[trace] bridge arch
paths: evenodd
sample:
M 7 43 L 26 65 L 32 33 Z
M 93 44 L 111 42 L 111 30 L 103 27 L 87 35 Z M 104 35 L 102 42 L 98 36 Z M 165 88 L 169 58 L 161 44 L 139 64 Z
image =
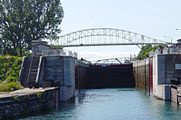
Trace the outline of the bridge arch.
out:
M 87 46 L 97 46 L 116 45 L 135 45 L 152 44 L 171 44 L 162 40 L 155 39 L 144 35 L 129 31 L 125 30 L 118 29 L 112 28 L 92 28 L 90 29 L 85 29 L 73 32 L 60 36 L 58 45 L 59 44 L 62 45 L 64 47 L 68 47 Z M 97 38 L 96 40 L 94 39 Z

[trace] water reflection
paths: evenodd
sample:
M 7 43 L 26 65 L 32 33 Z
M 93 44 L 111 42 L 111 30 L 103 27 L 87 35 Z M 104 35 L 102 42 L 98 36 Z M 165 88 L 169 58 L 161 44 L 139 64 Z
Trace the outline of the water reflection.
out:
M 98 89 L 94 90 L 83 90 L 79 91 L 79 95 L 80 96 L 76 97 L 75 102 L 71 103 L 62 104 L 60 109 L 59 111 L 50 113 L 45 115 L 37 116 L 26 118 L 26 120 L 40 120 L 38 119 L 47 120 L 141 120 L 180 120 L 181 118 L 181 108 L 174 103 L 162 101 L 150 96 L 146 95 L 144 91 L 139 90 L 135 89 Z

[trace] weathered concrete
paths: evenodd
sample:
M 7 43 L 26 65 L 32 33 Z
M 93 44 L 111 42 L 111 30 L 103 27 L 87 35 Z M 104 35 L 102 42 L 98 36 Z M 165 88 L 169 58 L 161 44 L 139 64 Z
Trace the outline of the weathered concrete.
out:
M 171 87 L 171 101 L 177 103 L 177 104 L 181 104 L 181 85 L 177 84 L 172 84 Z
M 60 87 L 60 94 L 61 98 L 60 101 L 65 102 L 70 99 L 74 98 L 75 96 L 75 63 L 76 59 L 70 56 L 45 56 L 47 57 L 43 57 L 43 63 L 38 83 L 38 86 L 44 87 L 55 86 Z M 67 93 L 69 95 L 64 95 Z M 64 92 L 66 93 L 63 93 Z
M 1 120 L 8 119 L 13 119 L 17 118 L 22 117 L 33 115 L 45 112 L 52 110 L 58 109 L 59 105 L 59 89 L 54 87 L 50 88 L 40 89 L 24 89 L 8 93 L 0 94 L 0 118 Z
M 28 80 L 27 81 L 26 77 L 21 77 L 21 82 L 24 87 L 26 87 L 29 85 L 31 85 L 31 87 L 44 87 L 42 88 L 51 87 L 58 87 L 68 94 L 70 95 L 65 96 L 65 94 L 60 91 L 60 96 L 63 96 L 63 99 L 59 101 L 67 102 L 65 101 L 74 98 L 75 94 L 75 70 L 76 66 L 75 62 L 78 60 L 70 56 L 43 56 L 41 60 L 41 64 L 38 66 L 41 68 L 37 68 L 40 70 L 36 73 L 39 73 L 34 79 L 30 81 L 30 79 Z M 25 71 L 21 71 L 27 76 L 28 72 L 28 70 L 26 69 L 22 69 Z M 25 59 L 24 64 L 28 65 L 27 59 Z M 36 79 L 37 78 L 39 79 Z M 32 83 L 33 82 L 35 83 Z
M 133 71 L 135 83 L 137 88 L 140 88 L 146 90 L 144 91 L 149 91 L 151 92 L 151 89 L 150 90 L 148 89 L 152 87 L 150 85 L 151 82 L 150 75 L 150 73 L 149 75 L 150 71 L 150 68 L 149 59 L 144 59 L 146 60 L 137 61 L 133 63 Z
M 154 60 L 152 61 L 154 62 L 153 67 L 153 85 L 154 83 L 153 90 L 153 94 L 159 98 L 167 100 L 171 99 L 170 95 L 169 97 L 170 91 L 171 90 L 167 88 L 170 84 L 171 86 L 171 80 L 173 80 L 181 78 L 181 69 L 176 67 L 176 66 L 181 64 L 181 55 L 179 54 L 160 54 L 162 55 L 157 55 L 153 56 Z
M 38 82 L 39 86 L 43 87 L 54 86 L 75 86 L 75 58 L 68 56 L 45 56 L 47 57 L 43 57 L 41 70 L 40 75 Z
M 171 98 L 171 94 L 170 96 L 171 91 L 170 90 L 171 80 L 176 80 L 181 78 L 181 55 L 179 54 L 156 54 L 150 58 L 140 61 L 138 61 L 133 64 L 134 68 L 134 76 L 136 84 L 136 85 L 138 88 L 142 88 L 144 89 L 155 96 L 160 99 L 166 100 L 170 100 Z
M 76 68 L 76 82 L 75 80 L 76 84 L 76 88 L 78 89 L 85 88 L 86 85 L 87 87 L 89 83 L 88 80 L 88 76 L 89 72 L 90 64 L 85 64 L 80 61 L 78 61 Z

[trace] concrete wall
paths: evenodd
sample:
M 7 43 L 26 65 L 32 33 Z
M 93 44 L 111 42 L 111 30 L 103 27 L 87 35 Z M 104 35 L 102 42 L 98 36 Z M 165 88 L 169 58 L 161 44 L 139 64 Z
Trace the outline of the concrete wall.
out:
M 166 97 L 165 94 L 165 93 L 169 93 L 171 91 L 165 91 L 166 85 L 162 83 L 166 82 L 165 81 L 165 56 L 161 55 L 161 56 L 156 55 L 154 56 L 153 57 L 153 95 L 160 99 L 164 99 L 162 100 L 168 99 L 169 101 L 169 98 L 164 98 Z
M 0 120 L 11 119 L 34 115 L 46 112 L 53 110 L 58 109 L 59 105 L 59 89 L 57 88 L 45 88 L 47 89 L 37 90 L 29 90 L 26 92 L 24 92 L 28 90 L 20 90 L 22 92 L 17 93 L 13 93 L 5 95 L 0 95 Z
M 181 66 L 180 68 L 181 64 L 181 54 L 169 54 L 171 55 L 166 55 L 166 69 L 165 67 L 166 75 L 166 80 L 165 80 L 167 84 L 170 84 L 170 81 L 173 79 L 180 79 L 181 77 Z
M 172 79 L 177 79 L 181 78 L 181 54 L 163 54 L 161 55 L 157 55 L 153 56 L 154 60 L 154 71 L 155 79 L 157 82 L 157 84 L 170 84 Z
M 150 81 L 149 83 L 150 78 L 149 80 L 150 75 L 149 74 L 150 70 L 149 63 L 149 59 L 144 59 L 146 60 L 136 61 L 133 63 L 133 71 L 135 83 L 137 88 L 140 88 L 146 90 L 144 91 L 149 91 L 149 89 Z
M 75 94 L 75 63 L 76 59 L 70 56 L 45 56 L 47 57 L 43 57 L 43 61 L 41 69 L 39 82 L 39 86 L 44 87 L 56 86 L 60 88 L 60 101 L 65 102 L 70 99 L 74 98 Z
M 64 65 L 63 69 L 64 73 L 63 77 L 64 76 L 63 82 L 63 86 L 75 86 L 75 60 L 73 58 L 69 57 L 63 57 L 64 64 L 62 65 Z
M 90 65 L 89 64 L 85 64 L 79 61 L 77 64 L 78 64 L 77 68 L 76 69 L 76 88 L 81 89 L 86 87 L 84 86 L 88 86 L 89 84 L 88 77 Z
M 136 85 L 138 88 L 142 88 L 146 90 L 146 91 L 150 90 L 151 93 L 151 78 L 153 81 L 153 95 L 160 99 L 169 100 L 170 100 L 170 88 L 171 80 L 177 80 L 181 78 L 181 55 L 179 54 L 156 54 L 152 56 L 153 57 L 145 60 L 139 61 L 138 61 L 133 64 L 134 68 L 134 74 Z M 153 72 L 151 73 L 150 71 L 152 68 Z M 152 61 L 152 66 L 150 66 L 150 64 Z
M 77 67 L 75 66 L 78 66 L 77 61 L 77 59 L 71 56 L 43 56 L 42 59 L 39 70 L 39 73 L 38 80 L 33 80 L 33 83 L 30 84 L 37 85 L 34 87 L 44 87 L 42 88 L 49 87 L 59 87 L 60 89 L 60 95 L 61 95 L 65 98 L 61 101 L 65 101 L 64 102 L 72 98 L 74 98 L 75 94 L 75 70 Z M 25 58 L 24 64 L 28 65 L 29 64 L 28 59 L 26 60 Z M 28 73 L 29 69 L 22 71 L 23 72 L 26 74 Z M 25 83 L 26 82 L 25 79 L 21 79 L 21 83 Z M 69 95 L 64 95 L 63 91 L 67 93 Z M 28 82 L 27 84 L 29 84 Z
M 163 99 L 168 100 L 171 98 L 170 93 L 170 88 L 167 87 L 171 84 L 171 80 L 179 80 L 181 77 L 181 67 L 180 69 L 181 61 L 181 55 L 179 54 L 162 54 L 160 55 L 155 55 L 154 58 L 154 67 L 153 65 L 154 71 L 154 95 L 158 97 L 159 98 Z
M 51 48 L 51 47 L 47 45 L 40 44 L 38 45 L 37 45 L 33 47 L 32 46 L 32 51 L 34 55 L 42 55 L 42 51 L 45 50 L 50 50 Z
M 166 59 L 165 55 L 161 55 L 161 56 L 156 55 L 151 58 L 146 59 L 139 61 L 134 62 L 133 66 L 134 70 L 134 76 L 137 89 L 138 88 L 144 89 L 144 90 L 150 94 L 152 94 L 158 98 L 160 99 L 169 100 L 170 98 L 170 88 L 168 84 L 165 84 L 166 78 L 165 80 L 166 76 L 165 72 L 166 66 Z
M 180 104 L 181 101 L 180 90 L 179 86 L 175 85 L 172 85 L 171 88 L 171 101 L 176 102 L 174 103 Z
M 178 92 L 177 87 L 171 87 L 171 101 L 176 102 L 177 104 L 178 100 L 178 95 L 177 97 Z

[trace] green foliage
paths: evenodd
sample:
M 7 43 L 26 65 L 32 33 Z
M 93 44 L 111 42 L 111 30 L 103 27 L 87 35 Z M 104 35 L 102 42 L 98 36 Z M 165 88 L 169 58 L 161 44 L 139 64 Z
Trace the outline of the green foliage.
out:
M 15 82 L 18 81 L 20 68 L 21 68 L 22 58 L 23 57 L 9 56 L 0 56 L 0 82 L 5 81 L 11 82 Z
M 141 50 L 138 55 L 137 58 L 137 59 L 141 60 L 146 58 L 149 57 L 149 52 L 154 51 L 157 49 L 160 49 L 158 48 L 163 49 L 166 45 L 167 44 L 162 44 L 153 46 L 152 44 L 148 44 L 144 46 L 142 46 Z
M 63 9 L 61 5 L 60 0 L 0 0 L 0 40 L 3 41 L 4 51 L 4 53 L 7 53 L 13 55 L 18 55 L 22 56 L 23 52 L 27 51 L 31 49 L 31 41 L 33 40 L 37 40 L 46 38 L 49 39 L 54 40 L 58 38 L 58 34 L 61 32 L 60 27 L 64 13 L 63 14 Z
M 60 45 L 51 45 L 51 48 L 56 49 L 62 49 L 64 48 Z
M 146 44 L 148 45 L 142 46 L 141 50 L 138 55 L 137 58 L 137 59 L 141 60 L 149 56 L 149 52 L 154 50 L 154 47 L 150 44 Z
M 4 56 L 0 56 L 0 92 L 7 92 L 17 90 L 23 88 L 20 84 L 19 79 L 19 73 L 21 66 L 22 61 L 22 57 L 13 56 L 9 56 L 8 55 Z
M 21 89 L 23 88 L 19 82 L 1 82 L 0 85 L 0 92 L 7 92 L 16 90 Z

